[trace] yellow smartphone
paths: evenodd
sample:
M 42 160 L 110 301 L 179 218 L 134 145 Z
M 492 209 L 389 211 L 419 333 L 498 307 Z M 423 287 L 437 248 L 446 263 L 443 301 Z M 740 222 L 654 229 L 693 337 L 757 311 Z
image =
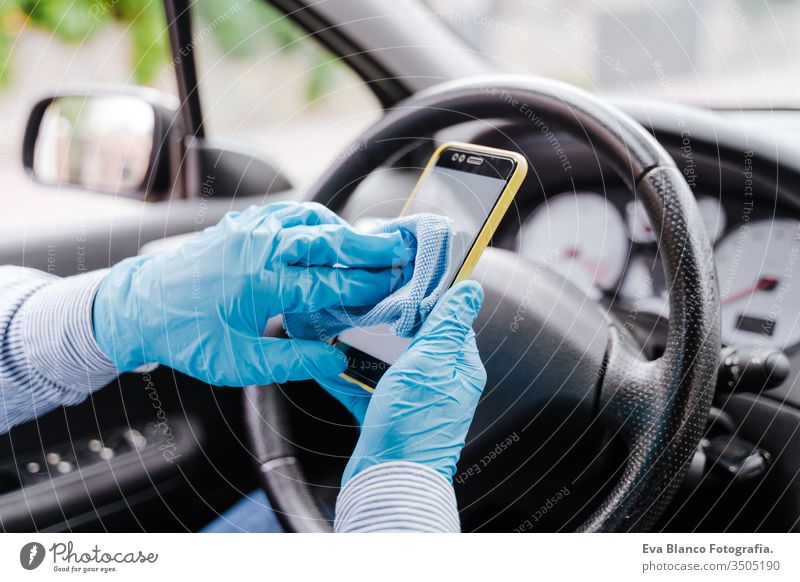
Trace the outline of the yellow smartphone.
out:
M 469 277 L 512 202 L 527 173 L 527 160 L 519 153 L 465 143 L 449 142 L 437 148 L 422 173 L 400 216 L 422 213 L 433 213 L 450 217 L 454 224 L 454 235 L 451 247 L 451 268 L 448 287 Z M 341 377 L 371 392 L 387 369 L 395 362 L 411 340 L 394 335 L 387 324 L 368 328 L 354 328 L 341 333 L 333 342 L 347 355 L 348 367 Z

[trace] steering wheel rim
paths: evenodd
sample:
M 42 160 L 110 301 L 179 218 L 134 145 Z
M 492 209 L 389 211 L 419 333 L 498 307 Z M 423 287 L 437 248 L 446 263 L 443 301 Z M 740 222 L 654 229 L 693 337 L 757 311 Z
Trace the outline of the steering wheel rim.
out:
M 458 123 L 478 119 L 499 119 L 528 122 L 545 135 L 557 128 L 585 142 L 607 162 L 628 188 L 638 196 L 660 237 L 659 251 L 669 288 L 669 328 L 665 352 L 655 361 L 644 361 L 615 323 L 608 321 L 602 348 L 573 340 L 574 349 L 584 349 L 597 369 L 590 386 L 585 386 L 592 374 L 581 375 L 561 397 L 571 398 L 575 406 L 592 407 L 591 414 L 614 427 L 628 447 L 628 458 L 619 480 L 578 531 L 647 531 L 653 528 L 680 485 L 700 440 L 713 396 L 720 345 L 719 296 L 711 246 L 689 185 L 659 143 L 631 118 L 579 89 L 551 80 L 513 76 L 487 76 L 449 82 L 413 96 L 395 106 L 345 150 L 349 155 L 337 159 L 310 189 L 313 200 L 340 211 L 359 183 L 371 172 L 398 151 L 398 144 L 428 136 Z M 261 482 L 287 531 L 330 531 L 330 522 L 314 498 L 289 437 L 291 431 L 284 414 L 287 403 L 280 390 L 261 387 L 247 388 L 246 423 L 260 469 Z

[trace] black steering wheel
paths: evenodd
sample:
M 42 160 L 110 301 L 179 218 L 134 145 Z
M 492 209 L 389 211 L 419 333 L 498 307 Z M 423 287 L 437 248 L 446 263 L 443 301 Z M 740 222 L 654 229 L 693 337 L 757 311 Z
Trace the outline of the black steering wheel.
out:
M 670 157 L 651 135 L 629 117 L 583 91 L 561 83 L 529 77 L 490 76 L 445 83 L 397 104 L 345 151 L 310 190 L 314 200 L 339 211 L 362 180 L 412 141 L 432 136 L 435 132 L 467 121 L 498 120 L 527 124 L 545 137 L 555 130 L 569 133 L 596 152 L 643 203 L 652 225 L 659 231 L 659 250 L 669 290 L 668 337 L 663 355 L 652 361 L 642 356 L 640 347 L 607 312 L 553 271 L 525 262 L 512 252 L 488 249 L 473 276 L 483 282 L 486 298 L 476 329 L 489 380 L 468 438 L 468 444 L 504 439 L 520 419 L 532 416 L 545 403 L 559 402 L 584 424 L 599 423 L 610 428 L 626 445 L 625 461 L 577 529 L 581 531 L 647 531 L 653 529 L 681 483 L 698 446 L 713 397 L 720 346 L 718 287 L 711 248 L 691 190 Z M 252 387 L 247 389 L 246 422 L 260 469 L 261 482 L 287 531 L 330 531 L 330 519 L 322 511 L 295 450 L 284 392 L 274 387 Z

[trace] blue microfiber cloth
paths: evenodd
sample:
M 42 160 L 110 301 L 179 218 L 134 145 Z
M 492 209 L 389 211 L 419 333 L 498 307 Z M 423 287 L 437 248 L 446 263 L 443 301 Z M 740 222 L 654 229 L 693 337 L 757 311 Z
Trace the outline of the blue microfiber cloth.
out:
M 377 224 L 371 231 L 376 233 L 393 232 L 403 228 L 415 236 L 417 247 L 412 276 L 406 284 L 373 307 L 347 307 L 341 306 L 323 309 L 312 313 L 291 313 L 284 316 L 284 327 L 290 337 L 298 339 L 314 339 L 334 337 L 343 331 L 356 327 L 364 328 L 384 324 L 390 325 L 393 333 L 401 337 L 412 337 L 446 289 L 449 269 L 453 232 L 452 221 L 448 218 L 433 214 L 418 214 L 398 218 Z

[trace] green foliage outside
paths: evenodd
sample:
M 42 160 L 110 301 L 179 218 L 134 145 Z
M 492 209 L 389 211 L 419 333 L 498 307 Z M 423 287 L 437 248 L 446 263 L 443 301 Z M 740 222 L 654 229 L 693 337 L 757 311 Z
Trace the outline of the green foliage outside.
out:
M 103 28 L 113 22 L 121 23 L 130 37 L 133 50 L 131 68 L 135 81 L 140 84 L 151 84 L 170 60 L 170 55 L 163 3 L 159 0 L 0 0 L 0 85 L 7 85 L 13 81 L 10 68 L 11 52 L 16 34 L 24 34 L 26 27 L 40 27 L 62 41 L 78 44 L 86 41 Z M 194 26 L 196 30 L 205 28 L 228 58 L 243 59 L 277 49 L 286 54 L 299 50 L 310 51 L 314 60 L 307 83 L 306 96 L 312 101 L 324 94 L 337 62 L 321 49 L 304 41 L 304 34 L 281 14 L 262 0 L 198 0 L 193 8 Z

